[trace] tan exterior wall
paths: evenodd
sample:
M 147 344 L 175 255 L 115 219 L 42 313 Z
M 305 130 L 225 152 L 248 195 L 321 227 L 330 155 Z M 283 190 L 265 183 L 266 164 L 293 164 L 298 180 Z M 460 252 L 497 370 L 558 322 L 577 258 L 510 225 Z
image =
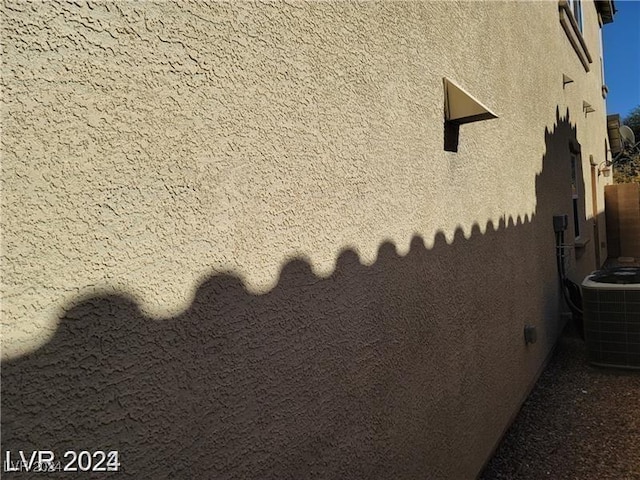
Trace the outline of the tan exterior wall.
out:
M 49 2 L 3 4 L 2 261 L 3 448 L 120 449 L 125 470 L 140 479 L 217 471 L 216 478 L 474 478 L 533 383 L 561 328 L 551 214 L 571 212 L 569 142 L 581 144 L 585 233 L 604 208 L 604 176 L 597 179 L 597 211 L 593 211 L 589 158 L 603 162 L 606 121 L 599 66 L 586 73 L 561 28 L 556 2 L 435 2 L 216 4 L 157 2 Z M 498 119 L 461 126 L 459 152 L 443 151 L 443 76 L 456 81 L 499 115 Z M 599 48 L 595 6 L 584 1 L 585 39 L 596 62 Z M 593 241 L 579 253 L 572 271 L 577 279 L 595 268 Z M 539 342 L 525 346 L 523 325 L 537 325 Z M 575 80 L 563 88 L 563 72 Z M 597 110 L 585 115 L 583 100 Z

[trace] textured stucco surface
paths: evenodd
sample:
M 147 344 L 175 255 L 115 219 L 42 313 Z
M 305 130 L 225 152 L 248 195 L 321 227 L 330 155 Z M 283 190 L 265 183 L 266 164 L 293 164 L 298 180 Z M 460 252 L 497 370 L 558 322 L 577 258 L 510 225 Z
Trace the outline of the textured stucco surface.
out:
M 476 474 L 518 406 L 555 341 L 560 323 L 551 213 L 570 213 L 568 143 L 573 138 L 582 146 L 586 229 L 592 213 L 588 157 L 604 160 L 605 119 L 598 68 L 586 73 L 562 30 L 555 2 L 211 3 L 205 2 L 5 2 L 2 7 L 2 256 L 3 448 L 103 448 L 106 443 L 122 450 L 124 470 L 137 479 L 217 471 L 216 478 L 389 477 L 471 478 Z M 452 78 L 497 113 L 500 119 L 462 126 L 458 153 L 443 152 L 443 77 Z M 596 59 L 598 40 L 593 3 L 585 2 L 585 37 Z M 521 336 L 525 322 L 539 326 L 539 343 L 526 347 Z M 593 269 L 593 248 L 575 264 L 575 276 Z M 581 109 L 584 99 L 598 110 L 586 117 Z M 562 72 L 576 81 L 563 90 Z

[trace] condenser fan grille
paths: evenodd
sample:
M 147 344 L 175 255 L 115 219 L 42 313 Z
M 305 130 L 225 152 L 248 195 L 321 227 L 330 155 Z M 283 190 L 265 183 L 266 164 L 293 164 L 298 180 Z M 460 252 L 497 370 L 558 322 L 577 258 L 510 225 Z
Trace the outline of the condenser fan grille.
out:
M 585 338 L 590 362 L 597 365 L 631 368 L 640 368 L 640 268 L 626 267 L 616 269 L 600 271 L 588 276 L 582 284 Z

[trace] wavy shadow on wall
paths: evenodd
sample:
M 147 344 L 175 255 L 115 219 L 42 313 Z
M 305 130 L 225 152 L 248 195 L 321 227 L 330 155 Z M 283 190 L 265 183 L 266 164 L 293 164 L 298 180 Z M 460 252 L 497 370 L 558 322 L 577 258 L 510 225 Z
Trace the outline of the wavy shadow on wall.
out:
M 383 243 L 373 266 L 363 266 L 353 250 L 340 253 L 335 271 L 329 278 L 316 278 L 307 262 L 294 259 L 283 267 L 278 285 L 266 295 L 251 295 L 234 275 L 214 275 L 201 284 L 187 312 L 165 322 L 144 318 L 135 304 L 123 296 L 111 295 L 87 299 L 66 311 L 52 340 L 31 355 L 2 364 L 2 421 L 3 451 L 47 449 L 61 454 L 67 450 L 119 450 L 123 473 L 132 478 L 469 478 L 477 474 L 524 395 L 557 336 L 559 307 L 551 214 L 571 211 L 567 142 L 576 135 L 567 115 L 546 136 L 547 150 L 537 182 L 537 210 L 530 220 L 489 223 L 483 235 L 477 225 L 467 239 L 460 229 L 450 245 L 440 233 L 429 250 L 421 237 L 413 238 L 408 255 L 399 256 L 393 243 Z M 539 326 L 541 341 L 525 348 L 521 329 L 526 322 Z

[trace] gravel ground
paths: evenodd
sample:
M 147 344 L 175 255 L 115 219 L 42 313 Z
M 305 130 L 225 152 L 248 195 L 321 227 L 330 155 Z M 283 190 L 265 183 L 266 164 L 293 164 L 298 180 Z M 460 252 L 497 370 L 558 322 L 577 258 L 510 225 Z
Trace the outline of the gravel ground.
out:
M 498 479 L 591 479 L 640 480 L 640 370 L 607 369 L 592 366 L 587 363 L 585 345 L 574 326 L 570 324 L 560 339 L 555 353 L 490 462 L 479 478 L 483 480 Z

